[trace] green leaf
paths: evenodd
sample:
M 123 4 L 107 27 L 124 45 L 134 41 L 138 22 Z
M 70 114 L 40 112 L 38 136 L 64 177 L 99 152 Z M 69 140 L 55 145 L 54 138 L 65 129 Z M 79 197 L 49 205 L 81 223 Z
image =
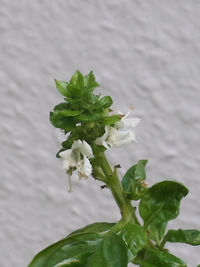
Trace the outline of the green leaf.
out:
M 76 71 L 73 75 L 70 81 L 67 86 L 68 93 L 67 98 L 66 100 L 71 103 L 73 107 L 77 106 L 77 105 L 79 101 L 82 96 L 83 91 L 84 87 L 84 79 L 82 74 L 78 71 Z
M 35 256 L 31 263 L 27 267 L 53 267 L 64 266 L 83 267 L 87 261 L 89 256 L 91 255 L 102 240 L 102 237 L 97 233 L 80 233 L 82 234 L 77 234 L 61 240 L 43 250 Z
M 76 125 L 73 119 L 68 117 L 64 117 L 63 115 L 58 112 L 50 112 L 50 120 L 53 125 L 57 128 L 59 128 L 64 130 L 67 131 L 65 132 L 70 131 L 76 127 Z
M 200 245 L 200 231 L 192 229 L 188 230 L 179 229 L 177 230 L 169 230 L 164 238 L 165 241 L 172 242 L 186 243 L 195 246 Z
M 142 182 L 146 179 L 146 176 L 145 167 L 147 163 L 147 160 L 139 160 L 137 164 L 128 169 L 122 180 L 122 186 L 128 198 L 132 200 L 136 200 L 140 199 L 142 195 L 146 192 L 147 188 L 146 187 Z
M 76 71 L 73 75 L 70 81 L 69 86 L 79 88 L 79 89 L 83 89 L 84 85 L 84 78 L 82 74 L 81 75 L 80 71 Z
M 70 96 L 69 90 L 67 89 L 68 83 L 64 81 L 59 81 L 55 79 L 56 86 L 58 90 L 62 95 L 67 97 Z
M 110 96 L 106 96 L 102 98 L 101 98 L 98 103 L 98 106 L 96 107 L 101 108 L 107 108 L 111 106 L 113 102 L 111 97 Z
M 81 97 L 80 102 L 80 106 L 84 109 L 89 110 L 87 111 L 93 112 L 93 110 L 97 110 L 96 109 L 98 98 L 93 92 L 88 92 L 86 91 Z
M 158 266 L 153 264 L 149 263 L 142 262 L 140 265 L 140 267 L 158 267 Z M 160 267 L 161 266 L 159 266 L 159 267 Z
M 116 123 L 121 120 L 121 115 L 112 115 L 110 116 L 104 117 L 103 120 L 103 124 L 106 125 L 111 125 Z
M 142 249 L 145 245 L 147 241 L 147 235 L 145 231 L 141 226 L 134 224 L 126 224 L 122 230 L 120 234 L 120 235 L 125 242 L 128 249 L 128 261 L 131 262 L 137 255 L 138 251 Z
M 69 236 L 79 233 L 88 232 L 95 232 L 102 233 L 107 231 L 111 229 L 110 228 L 114 226 L 116 224 L 114 223 L 102 222 L 98 222 L 96 223 L 90 224 L 86 226 L 71 233 Z
M 78 116 L 77 115 L 77 119 L 83 122 L 91 122 L 99 120 L 103 118 L 104 116 L 104 114 L 102 113 L 86 113 L 82 114 Z
M 90 73 L 85 76 L 84 77 L 84 86 L 89 89 L 93 89 L 100 86 L 99 85 L 96 81 L 95 78 L 95 77 L 92 70 L 91 72 L 90 72 Z
M 59 111 L 69 109 L 71 108 L 70 104 L 65 102 L 63 102 L 59 104 L 54 107 L 54 111 Z
M 83 112 L 80 110 L 59 110 L 61 111 L 56 111 L 54 112 L 60 115 L 63 115 L 65 117 L 73 117 L 81 114 Z
M 150 249 L 152 250 L 149 250 L 145 253 L 144 262 L 139 266 L 144 267 L 148 267 L 152 266 L 159 267 L 187 267 L 187 266 L 182 260 L 175 256 L 166 252 L 162 252 L 157 250 Z M 154 265 L 151 265 L 152 263 Z M 148 265 L 149 263 L 150 265 Z
M 77 234 L 64 239 L 59 241 L 43 250 L 35 256 L 31 263 L 27 267 L 59 267 L 63 266 L 76 267 L 84 267 L 87 261 L 89 256 L 91 255 L 102 240 L 102 238 L 99 234 L 95 233 L 80 233 L 82 234 Z
M 124 242 L 119 236 L 114 233 L 110 232 L 100 244 L 97 248 L 95 252 L 91 257 L 88 262 L 88 263 L 87 267 L 127 267 L 128 262 L 127 257 L 127 251 L 126 246 Z
M 183 185 L 177 182 L 173 181 L 164 181 L 154 185 L 150 188 L 148 190 L 143 196 L 140 202 L 139 209 L 140 214 L 144 222 L 144 226 L 149 232 L 151 238 L 157 242 L 161 240 L 164 234 L 166 227 L 168 221 L 173 219 L 177 217 L 179 213 L 180 200 L 187 195 L 188 189 Z

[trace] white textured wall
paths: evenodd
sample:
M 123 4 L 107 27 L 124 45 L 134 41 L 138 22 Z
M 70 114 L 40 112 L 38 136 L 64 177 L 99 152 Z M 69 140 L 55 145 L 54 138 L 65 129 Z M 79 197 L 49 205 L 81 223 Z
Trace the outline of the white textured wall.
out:
M 149 158 L 148 179 L 150 184 L 166 178 L 175 179 L 186 184 L 191 192 L 184 201 L 179 219 L 171 223 L 175 227 L 198 228 L 200 220 L 199 196 L 200 190 L 199 168 L 200 158 L 200 113 L 199 109 L 200 99 L 200 1 L 196 0 L 167 1 L 161 0 L 56 0 L 36 0 L 32 1 L 24 0 L 15 1 L 9 0 L 0 0 L 0 89 L 1 152 L 0 165 L 1 172 L 0 201 L 0 267 L 26 267 L 34 254 L 49 244 L 61 238 L 74 229 L 96 221 L 112 221 L 119 218 L 119 213 L 108 191 L 99 189 L 100 184 L 89 179 L 88 181 L 78 182 L 75 176 L 73 183 L 74 194 L 67 194 L 67 180 L 59 160 L 54 157 L 59 147 L 60 135 L 49 123 L 49 110 L 62 99 L 55 89 L 53 78 L 68 80 L 76 68 L 87 74 L 93 68 L 103 95 L 111 95 L 115 102 L 115 107 L 126 113 L 131 105 L 135 107 L 135 115 L 144 119 L 136 131 L 139 143 L 111 151 L 109 155 L 113 164 L 122 163 L 121 175 L 132 164 L 142 158 Z M 199 257 L 200 249 L 181 244 L 171 246 L 171 251 L 186 260 L 191 267 L 196 266 L 200 261 Z

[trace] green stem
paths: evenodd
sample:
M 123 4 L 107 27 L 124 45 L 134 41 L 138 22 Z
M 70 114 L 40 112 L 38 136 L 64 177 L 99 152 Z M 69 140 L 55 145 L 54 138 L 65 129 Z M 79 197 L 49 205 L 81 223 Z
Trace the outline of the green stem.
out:
M 131 205 L 131 200 L 127 199 L 123 192 L 123 191 L 118 175 L 117 171 L 117 167 L 115 167 L 113 172 L 103 152 L 99 156 L 101 160 L 99 161 L 100 163 L 100 167 L 103 173 L 103 176 L 97 175 L 96 179 L 98 179 L 104 182 L 111 191 L 112 194 L 120 210 L 121 216 L 121 218 L 119 222 L 114 226 L 112 228 L 113 231 L 117 232 L 121 230 L 123 226 L 129 222 L 134 223 L 140 225 L 140 224 L 135 213 L 136 208 Z M 149 247 L 154 248 L 155 247 L 151 240 L 147 240 L 147 247 Z
M 115 200 L 120 210 L 121 215 L 123 219 L 127 221 L 128 220 L 132 217 L 132 213 L 133 209 L 131 205 L 129 200 L 124 196 L 122 189 L 117 173 L 117 169 L 115 167 L 113 174 L 108 181 L 107 184 L 110 189 Z
M 160 248 L 161 250 L 164 249 L 165 243 L 166 245 L 166 241 L 165 237 L 164 237 L 160 245 Z
M 107 179 L 112 176 L 113 171 L 112 170 L 106 158 L 104 153 L 102 153 L 100 154 L 101 162 L 101 168 L 104 174 L 107 178 Z
M 121 215 L 122 217 L 119 223 L 124 223 L 128 221 L 132 221 L 134 223 L 139 223 L 135 215 L 135 211 L 131 204 L 131 202 L 125 197 L 118 175 L 116 166 L 113 172 L 104 154 L 103 152 L 101 155 L 101 168 L 106 178 L 106 180 L 104 181 L 110 190 L 120 210 Z

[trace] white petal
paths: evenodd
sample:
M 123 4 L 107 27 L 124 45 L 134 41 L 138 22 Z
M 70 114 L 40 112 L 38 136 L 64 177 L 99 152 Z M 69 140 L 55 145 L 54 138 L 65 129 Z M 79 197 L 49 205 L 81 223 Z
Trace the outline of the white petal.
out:
M 67 171 L 70 169 L 69 162 L 68 160 L 63 160 L 62 165 L 63 169 Z
M 74 150 L 78 148 L 82 145 L 82 141 L 80 139 L 75 141 L 74 142 L 71 148 L 73 150 Z
M 118 137 L 117 138 L 118 134 L 118 130 L 116 128 L 112 127 L 110 127 L 109 132 L 109 133 L 106 143 L 107 141 L 107 144 L 111 146 L 116 145 L 117 145 L 117 141 Z
M 63 161 L 63 169 L 68 170 L 72 167 L 75 167 L 76 165 L 76 161 L 73 155 L 74 154 L 72 150 L 71 149 L 67 149 L 69 150 L 66 150 L 62 152 L 59 153 L 59 155 Z
M 107 138 L 109 133 L 109 129 L 110 127 L 109 126 L 105 126 L 105 134 L 104 132 L 103 136 L 96 138 L 95 143 L 98 145 L 102 145 L 106 147 L 107 148 L 106 146 L 108 145 L 105 146 L 105 142 Z
M 124 127 L 124 123 L 123 123 L 122 119 L 119 121 L 113 126 L 116 126 L 114 127 L 118 129 Z
M 72 150 L 70 149 L 63 151 L 59 153 L 59 155 L 61 158 L 61 159 L 65 160 L 69 160 L 71 156 Z
M 109 147 L 106 141 L 103 141 L 102 143 L 102 147 L 103 145 L 106 149 L 110 149 L 110 145 Z
M 123 145 L 128 144 L 135 141 L 136 143 L 135 134 L 130 131 L 120 131 L 118 130 L 115 135 L 116 136 L 112 136 L 111 142 L 112 142 L 114 146 L 119 146 Z
M 78 168 L 79 176 L 82 177 L 82 176 L 84 177 L 88 177 L 92 172 L 92 167 L 90 163 L 90 162 L 86 156 L 84 156 L 83 160 L 81 160 L 78 164 Z
M 85 141 L 83 139 L 83 141 L 79 148 L 81 153 L 83 154 L 81 155 L 84 155 L 90 158 L 91 157 L 93 157 L 93 153 L 92 149 L 89 144 Z

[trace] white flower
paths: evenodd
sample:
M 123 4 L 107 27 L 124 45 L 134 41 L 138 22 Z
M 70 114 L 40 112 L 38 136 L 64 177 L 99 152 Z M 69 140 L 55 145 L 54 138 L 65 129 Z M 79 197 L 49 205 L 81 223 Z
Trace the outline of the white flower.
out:
M 65 169 L 67 171 L 74 167 L 78 170 L 79 177 L 86 177 L 86 178 L 90 175 L 92 171 L 92 167 L 88 158 L 89 158 L 93 157 L 93 153 L 91 148 L 89 144 L 85 141 L 77 140 L 76 142 L 75 140 L 71 148 L 72 149 L 69 149 L 59 153 L 59 155 L 63 161 L 63 169 Z
M 113 146 L 119 146 L 131 143 L 132 142 L 136 142 L 135 136 L 133 132 L 131 131 L 120 131 L 120 129 L 126 127 L 130 127 L 134 128 L 135 127 L 139 124 L 140 120 L 139 118 L 128 118 L 126 117 L 130 114 L 128 112 L 124 117 L 112 127 L 113 126 L 105 126 L 105 132 L 103 136 L 99 137 L 95 140 L 95 142 L 97 145 L 101 145 L 108 149 Z

